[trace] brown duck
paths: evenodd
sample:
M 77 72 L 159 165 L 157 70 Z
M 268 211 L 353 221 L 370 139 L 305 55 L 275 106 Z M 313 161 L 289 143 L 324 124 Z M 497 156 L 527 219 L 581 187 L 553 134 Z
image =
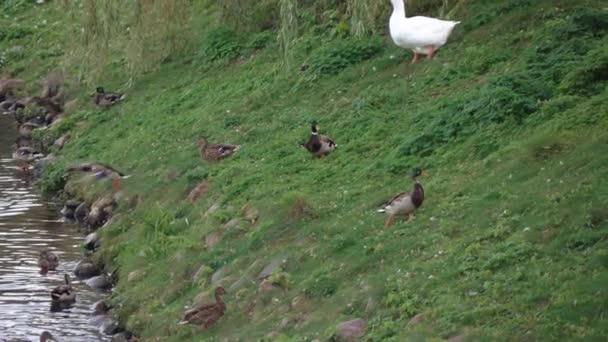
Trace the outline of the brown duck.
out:
M 424 200 L 424 189 L 417 179 L 417 178 L 423 174 L 421 168 L 417 168 L 412 171 L 412 179 L 414 183 L 413 190 L 410 192 L 402 192 L 396 195 L 384 204 L 382 209 L 377 211 L 387 213 L 388 217 L 385 223 L 385 227 L 391 227 L 395 215 L 404 215 L 408 218 L 417 208 L 421 206 Z
M 208 161 L 216 161 L 220 160 L 229 156 L 235 152 L 240 148 L 240 145 L 220 144 L 209 144 L 206 138 L 202 138 L 198 140 L 199 150 L 200 156 L 204 159 Z
M 69 275 L 65 273 L 64 277 L 65 281 L 65 285 L 60 285 L 54 288 L 51 292 L 51 311 L 58 311 L 68 307 L 72 304 L 76 302 L 76 296 L 75 292 L 71 286 Z
M 38 261 L 38 265 L 40 268 L 40 272 L 41 274 L 45 274 L 50 270 L 56 270 L 59 264 L 59 260 L 58 256 L 54 253 L 50 251 L 46 250 L 42 251 L 41 250 Z
M 46 331 L 43 331 L 40 336 L 40 342 L 49 342 L 53 341 L 55 342 L 57 341 L 50 332 Z
M 222 298 L 227 292 L 221 287 L 217 287 L 215 290 L 215 295 L 216 303 L 205 304 L 189 310 L 184 313 L 183 320 L 178 324 L 194 324 L 206 329 L 220 319 L 224 314 L 226 310 L 226 306 Z
M 306 142 L 301 145 L 315 157 L 320 157 L 328 155 L 331 152 L 337 147 L 337 144 L 330 138 L 324 135 L 320 135 L 318 132 L 319 127 L 317 121 L 311 121 L 311 134 L 309 138 Z

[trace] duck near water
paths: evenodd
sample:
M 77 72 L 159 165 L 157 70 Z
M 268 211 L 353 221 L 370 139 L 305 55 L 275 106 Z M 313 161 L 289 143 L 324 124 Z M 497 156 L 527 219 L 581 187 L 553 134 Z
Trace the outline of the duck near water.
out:
M 389 26 L 391 38 L 397 46 L 407 49 L 411 49 L 414 53 L 412 63 L 416 62 L 421 54 L 427 55 L 429 59 L 432 59 L 437 49 L 438 49 L 446 43 L 455 26 L 461 22 L 457 21 L 448 21 L 422 16 L 406 17 L 404 0 L 391 0 L 393 11 L 389 21 Z
M 317 121 L 313 120 L 311 123 L 311 134 L 307 142 L 300 144 L 315 157 L 320 157 L 328 155 L 331 152 L 337 147 L 337 144 L 330 138 L 324 135 L 320 135 L 318 131 L 319 127 Z
M 377 211 L 380 212 L 384 212 L 388 214 L 385 224 L 387 228 L 391 226 L 395 215 L 404 215 L 408 218 L 415 210 L 421 206 L 424 200 L 424 189 L 417 179 L 417 178 L 423 174 L 421 168 L 415 168 L 412 172 L 412 179 L 414 183 L 413 190 L 410 192 L 402 192 L 396 195 L 384 204 L 382 208 Z
M 71 285 L 69 276 L 70 275 L 66 274 L 64 275 L 65 283 L 66 284 L 55 287 L 51 292 L 51 300 L 52 298 L 51 307 L 51 311 L 58 311 L 68 307 L 72 304 L 76 302 L 76 295 Z
M 58 256 L 54 253 L 50 251 L 46 250 L 42 251 L 41 250 L 38 261 L 38 265 L 40 268 L 40 273 L 44 275 L 44 274 L 48 273 L 49 270 L 56 270 L 59 264 L 59 260 Z
M 186 324 L 192 324 L 200 326 L 204 329 L 206 329 L 220 319 L 224 314 L 226 310 L 226 306 L 222 296 L 228 293 L 221 287 L 217 287 L 214 292 L 216 301 L 215 303 L 206 304 L 196 307 L 185 312 L 182 321 L 178 323 L 181 325 Z
M 51 342 L 51 341 L 55 342 L 57 341 L 50 332 L 46 331 L 43 331 L 40 336 L 40 342 Z

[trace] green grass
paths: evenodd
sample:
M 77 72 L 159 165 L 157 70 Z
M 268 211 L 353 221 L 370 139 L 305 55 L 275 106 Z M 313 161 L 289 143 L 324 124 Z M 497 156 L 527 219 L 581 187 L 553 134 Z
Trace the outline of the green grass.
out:
M 604 340 L 608 335 L 607 307 L 608 259 L 608 154 L 608 91 L 606 87 L 607 13 L 601 0 L 576 3 L 568 1 L 468 1 L 454 16 L 463 22 L 435 60 L 408 65 L 408 54 L 394 47 L 387 37 L 349 39 L 314 33 L 320 28 L 305 30 L 293 53 L 295 64 L 310 63 L 308 71 L 284 70 L 277 43 L 258 35 L 239 34 L 226 28 L 195 32 L 198 53 L 170 58 L 156 71 L 136 78 L 125 102 L 109 110 L 96 110 L 75 83 L 71 93 L 82 97 L 81 107 L 47 134 L 69 129 L 72 138 L 41 184 L 57 188 L 61 168 L 74 161 L 96 159 L 134 176 L 124 181 L 125 197 L 141 196 L 141 205 L 131 209 L 122 201 L 115 224 L 103 229 L 104 247 L 97 257 L 120 270 L 120 282 L 112 299 L 119 317 L 144 340 L 196 341 L 204 339 L 299 341 L 330 338 L 338 322 L 359 317 L 368 320 L 367 341 L 440 339 L 464 333 L 482 340 Z M 230 288 L 227 315 L 207 332 L 176 324 L 185 308 L 198 294 L 213 292 L 210 276 L 192 281 L 192 275 L 203 265 L 224 274 L 217 284 Z M 393 193 L 410 189 L 409 169 L 420 165 L 430 174 L 421 180 L 428 197 L 411 221 L 397 220 L 391 229 L 383 228 L 384 218 L 374 210 Z M 10 50 L 15 41 L 25 45 L 25 60 L 9 59 L 5 67 L 32 81 L 60 60 L 56 57 L 43 58 L 39 46 L 31 45 L 32 35 L 0 41 L 2 51 Z M 336 139 L 339 148 L 328 157 L 316 161 L 297 145 L 307 138 L 310 120 L 318 119 L 322 131 Z M 198 157 L 195 139 L 206 135 L 211 141 L 243 144 L 242 149 L 224 161 L 209 164 Z M 277 256 L 288 261 L 274 279 L 287 289 L 259 293 L 256 275 Z M 51 5 L 17 14 L 24 33 L 45 15 L 60 19 L 59 10 Z M 92 198 L 111 187 L 105 183 L 88 186 L 77 183 L 70 185 L 81 196 Z M 189 191 L 204 178 L 210 182 L 210 191 L 193 205 L 186 200 Z M 247 204 L 260 210 L 259 221 L 249 225 L 241 208 Z M 34 31 L 33 35 L 51 48 L 59 33 Z M 109 90 L 125 82 L 113 71 L 103 80 Z M 429 313 L 425 321 L 413 329 L 405 324 L 420 311 Z M 205 237 L 215 231 L 222 239 L 212 249 L 205 246 Z M 143 274 L 138 281 L 127 282 L 128 274 L 138 269 Z M 224 226 L 235 217 L 241 221 L 237 227 Z M 213 204 L 220 204 L 216 212 L 205 214 Z M 369 299 L 376 304 L 366 310 Z

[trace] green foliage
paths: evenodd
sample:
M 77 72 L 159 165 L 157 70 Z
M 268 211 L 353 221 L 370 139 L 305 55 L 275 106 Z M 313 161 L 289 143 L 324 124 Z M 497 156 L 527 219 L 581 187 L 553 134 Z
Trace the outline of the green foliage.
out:
M 606 80 L 608 80 L 608 45 L 605 42 L 593 50 L 589 52 L 579 64 L 579 65 L 566 74 L 560 85 L 560 90 L 568 94 L 573 94 L 584 96 L 591 96 L 601 92 L 606 86 Z
M 328 46 L 315 50 L 310 57 L 310 63 L 311 71 L 318 76 L 325 76 L 334 75 L 342 71 L 343 69 L 371 58 L 382 50 L 384 45 L 379 39 L 360 39 L 358 40 L 340 40 Z
M 205 39 L 204 44 L 204 54 L 205 58 L 212 61 L 219 60 L 232 60 L 240 56 L 242 48 L 239 42 L 235 31 L 227 27 L 217 27 L 217 28 L 210 30 Z
M 31 28 L 23 26 L 10 26 L 6 27 L 0 28 L 0 41 L 4 40 L 9 41 L 22 39 L 28 36 L 33 34 L 35 32 Z
M 69 88 L 67 93 L 85 103 L 51 129 L 49 135 L 67 132 L 72 136 L 43 180 L 49 189 L 61 188 L 62 165 L 94 159 L 128 171 L 114 224 L 100 231 L 105 242 L 98 255 L 108 266 L 120 268 L 121 280 L 112 295 L 116 315 L 143 340 L 192 341 L 204 340 L 329 339 L 340 321 L 362 316 L 367 320 L 366 341 L 442 340 L 471 330 L 481 340 L 601 340 L 606 334 L 605 303 L 608 189 L 604 181 L 607 170 L 607 92 L 602 82 L 605 59 L 605 5 L 599 0 L 585 0 L 585 4 L 548 1 L 465 1 L 421 0 L 408 3 L 409 15 L 445 15 L 463 22 L 433 59 L 410 65 L 389 39 L 352 39 L 355 28 L 350 16 L 356 10 L 366 33 L 385 34 L 390 2 L 274 1 L 274 12 L 266 16 L 260 10 L 273 3 L 232 0 L 227 3 L 272 19 L 282 7 L 282 15 L 267 24 L 245 17 L 242 27 L 226 23 L 215 32 L 217 2 L 193 3 L 192 23 L 184 27 L 189 50 L 154 50 L 154 43 L 163 40 L 162 25 L 152 24 L 163 1 L 138 2 L 153 5 L 137 32 L 108 41 L 108 49 L 90 49 L 111 64 L 100 64 L 108 88 L 120 88 L 128 75 L 125 45 L 142 34 L 153 54 L 138 56 L 154 67 L 146 75 L 132 78 L 126 101 L 105 111 L 90 106 L 89 89 Z M 86 71 L 90 60 L 70 59 L 72 48 L 63 57 L 40 51 L 62 46 L 61 35 L 79 36 L 81 20 L 68 21 L 56 1 L 18 16 L 19 25 L 33 28 L 39 15 L 65 24 L 24 37 L 23 41 L 40 38 L 37 44 L 24 44 L 21 60 L 11 58 L 7 67 L 26 80 L 40 79 L 57 62 L 70 71 Z M 175 324 L 197 295 L 213 291 L 209 276 L 216 272 L 220 286 L 240 288 L 226 295 L 227 314 L 207 331 Z M 383 229 L 384 217 L 374 210 L 394 193 L 412 190 L 407 170 L 420 165 L 430 174 L 419 179 L 425 188 L 426 201 L 407 222 L 397 217 L 391 229 Z M 334 137 L 340 148 L 318 160 L 297 146 L 309 135 L 309 121 L 320 121 L 322 133 Z M 205 135 L 213 141 L 242 144 L 236 154 L 215 163 L 200 160 L 194 138 Z M 261 294 L 257 275 L 273 255 L 289 255 L 285 269 L 271 274 L 271 281 L 283 288 Z M 185 198 L 193 186 L 204 179 L 210 183 L 208 192 L 193 204 Z M 74 188 L 92 198 L 111 187 L 103 181 L 89 187 L 75 181 Z M 132 7 L 126 6 L 115 27 L 100 25 L 98 33 L 126 27 Z M 287 52 L 293 64 L 309 64 L 309 70 L 280 72 Z M 118 6 L 113 2 L 102 2 L 112 9 L 96 11 L 107 24 Z M 421 311 L 429 314 L 420 327 L 407 327 L 407 322 Z M 123 281 L 135 270 L 142 275 L 137 281 Z M 220 239 L 211 247 L 205 239 L 213 233 Z M 255 220 L 248 217 L 247 205 L 258 210 Z M 234 218 L 240 219 L 239 229 L 225 227 Z M 2 40 L 0 51 L 11 50 L 7 40 Z M 246 55 L 238 64 L 225 62 Z M 274 36 L 283 50 L 274 49 Z M 488 19 L 477 28 L 476 19 Z M 203 64 L 191 58 L 198 53 Z M 364 7 L 371 15 L 362 19 Z M 139 205 L 130 202 L 138 195 Z
M 336 279 L 332 270 L 328 267 L 320 267 L 314 271 L 307 279 L 302 282 L 301 287 L 306 295 L 313 297 L 326 296 L 332 296 L 338 289 L 338 279 Z

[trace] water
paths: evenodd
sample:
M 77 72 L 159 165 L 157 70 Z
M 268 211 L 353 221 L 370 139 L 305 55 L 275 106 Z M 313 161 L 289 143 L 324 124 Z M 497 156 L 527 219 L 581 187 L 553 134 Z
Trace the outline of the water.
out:
M 11 159 L 12 149 L 11 145 L 16 137 L 16 126 L 11 117 L 0 114 L 0 341 L 7 339 L 18 339 L 38 341 L 41 332 L 47 330 L 61 341 L 103 341 L 109 339 L 98 332 L 97 328 L 87 323 L 91 316 L 91 305 L 105 295 L 101 293 L 97 293 L 73 276 L 72 270 L 83 255 L 82 243 L 83 236 L 76 226 L 64 222 L 60 219 L 56 203 L 50 202 L 41 197 L 28 178 L 21 174 L 15 161 Z M 54 287 L 63 283 L 64 273 L 69 273 L 77 295 L 77 302 L 71 309 L 60 312 L 50 312 L 50 292 Z M 60 264 L 57 271 L 51 271 L 45 276 L 40 275 L 37 263 L 39 252 L 44 249 L 50 249 L 59 256 Z

